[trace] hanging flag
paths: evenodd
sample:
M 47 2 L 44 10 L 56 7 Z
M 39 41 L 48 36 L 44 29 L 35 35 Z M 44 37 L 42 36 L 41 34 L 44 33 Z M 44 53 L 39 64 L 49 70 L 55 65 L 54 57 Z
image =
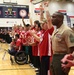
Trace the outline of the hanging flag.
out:
M 71 21 L 70 16 L 66 15 L 67 21 L 68 26 L 71 27 Z
M 39 16 L 40 14 L 40 8 L 35 8 L 34 13 L 38 14 Z M 44 12 L 44 7 L 43 9 L 43 14 Z
M 64 14 L 65 16 L 66 14 L 66 10 L 61 10 L 63 9 L 57 11 L 60 12 Z
M 68 16 L 66 10 L 57 10 L 62 13 L 66 16 L 67 24 L 70 28 L 71 26 L 71 20 L 69 14 Z

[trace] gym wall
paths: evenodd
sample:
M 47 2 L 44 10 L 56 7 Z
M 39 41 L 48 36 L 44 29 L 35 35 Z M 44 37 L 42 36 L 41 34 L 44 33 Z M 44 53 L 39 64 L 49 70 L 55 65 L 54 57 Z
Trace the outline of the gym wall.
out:
M 73 18 L 74 14 L 74 9 L 73 11 L 74 7 L 74 3 L 68 2 L 59 2 L 53 1 L 49 3 L 48 9 L 51 15 L 55 12 L 59 10 L 66 10 L 66 12 L 69 16 L 73 16 L 70 18 L 71 22 L 71 27 L 73 27 L 74 21 L 74 16 Z M 18 4 L 23 5 L 29 5 L 29 9 L 30 15 L 31 16 L 33 21 L 38 19 L 39 21 L 39 15 L 36 15 L 35 11 L 34 13 L 35 8 L 39 8 L 40 4 L 41 3 L 34 5 L 31 3 L 30 4 L 30 0 L 16 0 Z M 15 22 L 13 23 L 22 24 L 22 20 L 20 19 L 6 19 L 0 18 L 0 22 L 4 23 L 2 22 L 9 20 L 10 22 L 13 21 Z M 67 19 L 65 15 L 64 23 L 67 24 Z M 28 23 L 29 23 L 29 19 L 24 20 Z M 3 0 L 0 0 L 0 3 L 3 3 Z M 14 26 L 12 25 L 6 24 L 8 25 L 5 26 Z M 0 26 L 4 26 L 6 25 L 1 25 L 0 23 Z M 10 0 L 13 1 L 15 0 Z M 16 21 L 17 21 L 17 22 L 16 23 Z

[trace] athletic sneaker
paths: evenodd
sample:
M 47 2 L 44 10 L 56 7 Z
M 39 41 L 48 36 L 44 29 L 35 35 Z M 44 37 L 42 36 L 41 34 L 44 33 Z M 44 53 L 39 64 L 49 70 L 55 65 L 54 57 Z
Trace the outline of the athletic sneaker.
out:
M 32 63 L 28 64 L 34 69 L 35 68 Z
M 35 72 L 39 72 L 39 69 L 37 68 L 36 67 Z

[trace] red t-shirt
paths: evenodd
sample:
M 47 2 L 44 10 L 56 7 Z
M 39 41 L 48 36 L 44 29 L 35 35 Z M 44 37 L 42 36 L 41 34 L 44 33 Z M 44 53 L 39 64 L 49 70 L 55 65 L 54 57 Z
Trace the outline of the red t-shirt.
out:
M 54 27 L 52 27 L 52 28 L 47 30 L 43 33 L 40 41 L 41 41 L 39 44 L 40 56 L 51 56 L 51 36 L 54 30 Z
M 21 31 L 20 34 L 20 39 L 22 40 L 25 33 L 25 31 Z
M 20 32 L 19 28 L 18 30 L 17 28 L 15 31 L 15 34 L 19 34 Z
M 39 50 L 38 46 L 39 42 L 34 39 L 34 42 L 38 44 L 36 46 L 32 46 L 32 50 L 33 56 L 39 56 Z M 40 30 L 38 33 L 37 31 L 37 36 L 39 36 L 40 38 L 41 32 Z
M 32 37 L 29 32 L 30 31 L 26 31 L 25 36 L 25 37 L 26 42 L 31 42 L 32 41 Z
M 16 48 L 17 51 L 18 49 L 19 51 L 19 46 L 21 51 L 22 44 L 21 41 L 21 39 L 17 39 L 16 44 L 14 45 L 18 46 L 18 48 Z
M 32 37 L 29 32 L 30 31 L 27 31 L 23 34 L 22 43 L 26 43 L 26 44 L 32 41 Z

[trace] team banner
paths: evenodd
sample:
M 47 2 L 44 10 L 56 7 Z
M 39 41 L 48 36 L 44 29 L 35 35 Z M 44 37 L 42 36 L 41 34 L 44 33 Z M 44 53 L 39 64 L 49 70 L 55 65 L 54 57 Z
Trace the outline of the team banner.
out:
M 0 5 L 0 18 L 20 18 L 24 17 L 26 19 L 30 18 L 28 17 L 29 11 L 29 6 L 27 5 L 14 5 L 16 6 L 10 5 Z

